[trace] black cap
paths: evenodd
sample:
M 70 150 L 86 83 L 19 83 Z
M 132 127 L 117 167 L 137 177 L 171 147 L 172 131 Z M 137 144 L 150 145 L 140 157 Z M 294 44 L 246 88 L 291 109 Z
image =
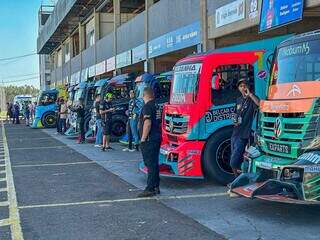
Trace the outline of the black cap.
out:
M 246 78 L 242 78 L 240 79 L 239 79 L 237 83 L 237 87 L 239 87 L 240 84 L 243 83 L 245 83 L 248 87 L 248 82 Z

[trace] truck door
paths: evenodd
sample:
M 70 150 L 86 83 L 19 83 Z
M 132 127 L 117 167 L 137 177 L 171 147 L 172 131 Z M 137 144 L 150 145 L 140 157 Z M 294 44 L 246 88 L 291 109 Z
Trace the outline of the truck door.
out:
M 208 135 L 219 129 L 226 126 L 231 125 L 232 121 L 231 120 L 233 114 L 235 110 L 236 99 L 241 95 L 237 88 L 237 83 L 240 78 L 246 78 L 250 85 L 251 90 L 254 91 L 254 69 L 252 65 L 248 64 L 234 64 L 232 65 L 222 65 L 218 67 L 214 70 L 212 75 L 211 92 L 211 96 L 212 106 L 210 110 L 207 114 L 206 121 L 206 131 Z

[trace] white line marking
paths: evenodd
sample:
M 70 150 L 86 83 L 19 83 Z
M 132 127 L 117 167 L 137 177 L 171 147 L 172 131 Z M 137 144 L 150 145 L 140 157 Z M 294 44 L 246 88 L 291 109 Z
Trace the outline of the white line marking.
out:
M 53 146 L 37 147 L 25 147 L 15 148 L 11 148 L 10 151 L 23 150 L 32 150 L 47 149 L 56 149 L 54 148 L 60 149 L 70 147 L 66 145 L 62 145 L 60 146 Z
M 1 219 L 0 222 L 0 226 L 7 226 L 11 224 L 11 223 L 10 219 Z
M 4 170 L 0 171 L 0 174 L 5 174 L 6 172 L 7 171 Z
M 161 196 L 157 197 L 137 198 L 120 199 L 108 200 L 92 201 L 76 202 L 66 203 L 48 204 L 34 205 L 20 206 L 19 209 L 42 208 L 57 207 L 73 206 L 86 205 L 99 204 L 118 203 L 146 201 L 155 200 L 159 201 L 163 200 L 182 199 L 202 198 L 206 198 L 224 196 L 228 194 L 226 193 L 209 193 L 207 194 L 183 195 L 173 196 Z
M 7 201 L 3 201 L 5 202 L 0 202 L 0 207 L 8 206 L 9 204 L 9 202 Z
M 96 162 L 91 161 L 87 161 L 85 162 L 78 162 L 66 163 L 62 163 L 46 164 L 38 164 L 22 165 L 15 165 L 11 167 L 16 168 L 20 168 L 33 167 L 37 167 L 54 166 L 64 166 L 73 165 L 88 164 L 92 164 Z
M 9 208 L 9 214 L 11 234 L 11 239 L 14 240 L 24 240 L 23 235 L 21 227 L 20 220 L 19 210 L 17 206 L 16 192 L 15 189 L 12 170 L 11 166 L 10 157 L 5 131 L 5 127 L 2 121 L 2 136 L 4 144 L 4 148 L 6 159 L 6 165 L 7 187 L 8 191 L 7 192 L 8 196 Z
M 7 190 L 7 188 L 0 188 L 0 192 L 6 192 Z

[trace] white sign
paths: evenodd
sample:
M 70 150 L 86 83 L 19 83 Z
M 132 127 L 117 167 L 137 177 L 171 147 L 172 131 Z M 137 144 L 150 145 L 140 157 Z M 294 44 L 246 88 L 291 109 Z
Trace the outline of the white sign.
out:
M 105 73 L 106 71 L 106 61 L 103 61 L 101 62 L 97 64 L 96 65 L 95 67 L 96 71 L 96 75 L 100 75 Z
M 241 20 L 245 18 L 245 0 L 237 0 L 229 4 L 223 6 L 217 9 L 216 10 L 216 28 L 235 22 Z
M 252 0 L 250 1 L 249 10 L 249 19 L 252 20 L 256 18 L 257 18 L 258 14 L 258 0 Z
M 115 56 L 108 59 L 107 60 L 107 72 L 111 71 L 115 69 L 115 57 Z
M 91 66 L 90 65 L 89 70 L 88 77 L 90 78 L 95 76 L 95 72 L 96 68 L 95 70 L 95 65 Z

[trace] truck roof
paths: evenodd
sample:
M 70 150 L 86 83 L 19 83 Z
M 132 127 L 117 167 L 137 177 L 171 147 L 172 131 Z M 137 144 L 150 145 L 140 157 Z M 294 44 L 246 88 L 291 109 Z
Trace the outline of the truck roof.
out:
M 291 45 L 297 43 L 303 42 L 310 41 L 318 39 L 320 39 L 320 29 L 317 30 L 308 32 L 300 34 L 293 36 L 288 39 L 284 41 L 279 44 L 278 48 L 281 47 L 288 46 L 286 45 Z
M 246 54 L 250 54 L 258 52 L 264 52 L 264 50 L 253 50 L 251 51 L 243 51 L 225 52 L 221 52 L 215 51 L 217 52 L 207 52 L 198 54 L 194 54 L 186 57 L 178 61 L 177 64 L 183 63 L 186 62 L 192 62 L 203 61 L 207 59 L 210 59 L 215 56 L 220 56 L 222 55 L 226 57 L 229 55 L 233 55 L 237 54 L 241 55 Z

